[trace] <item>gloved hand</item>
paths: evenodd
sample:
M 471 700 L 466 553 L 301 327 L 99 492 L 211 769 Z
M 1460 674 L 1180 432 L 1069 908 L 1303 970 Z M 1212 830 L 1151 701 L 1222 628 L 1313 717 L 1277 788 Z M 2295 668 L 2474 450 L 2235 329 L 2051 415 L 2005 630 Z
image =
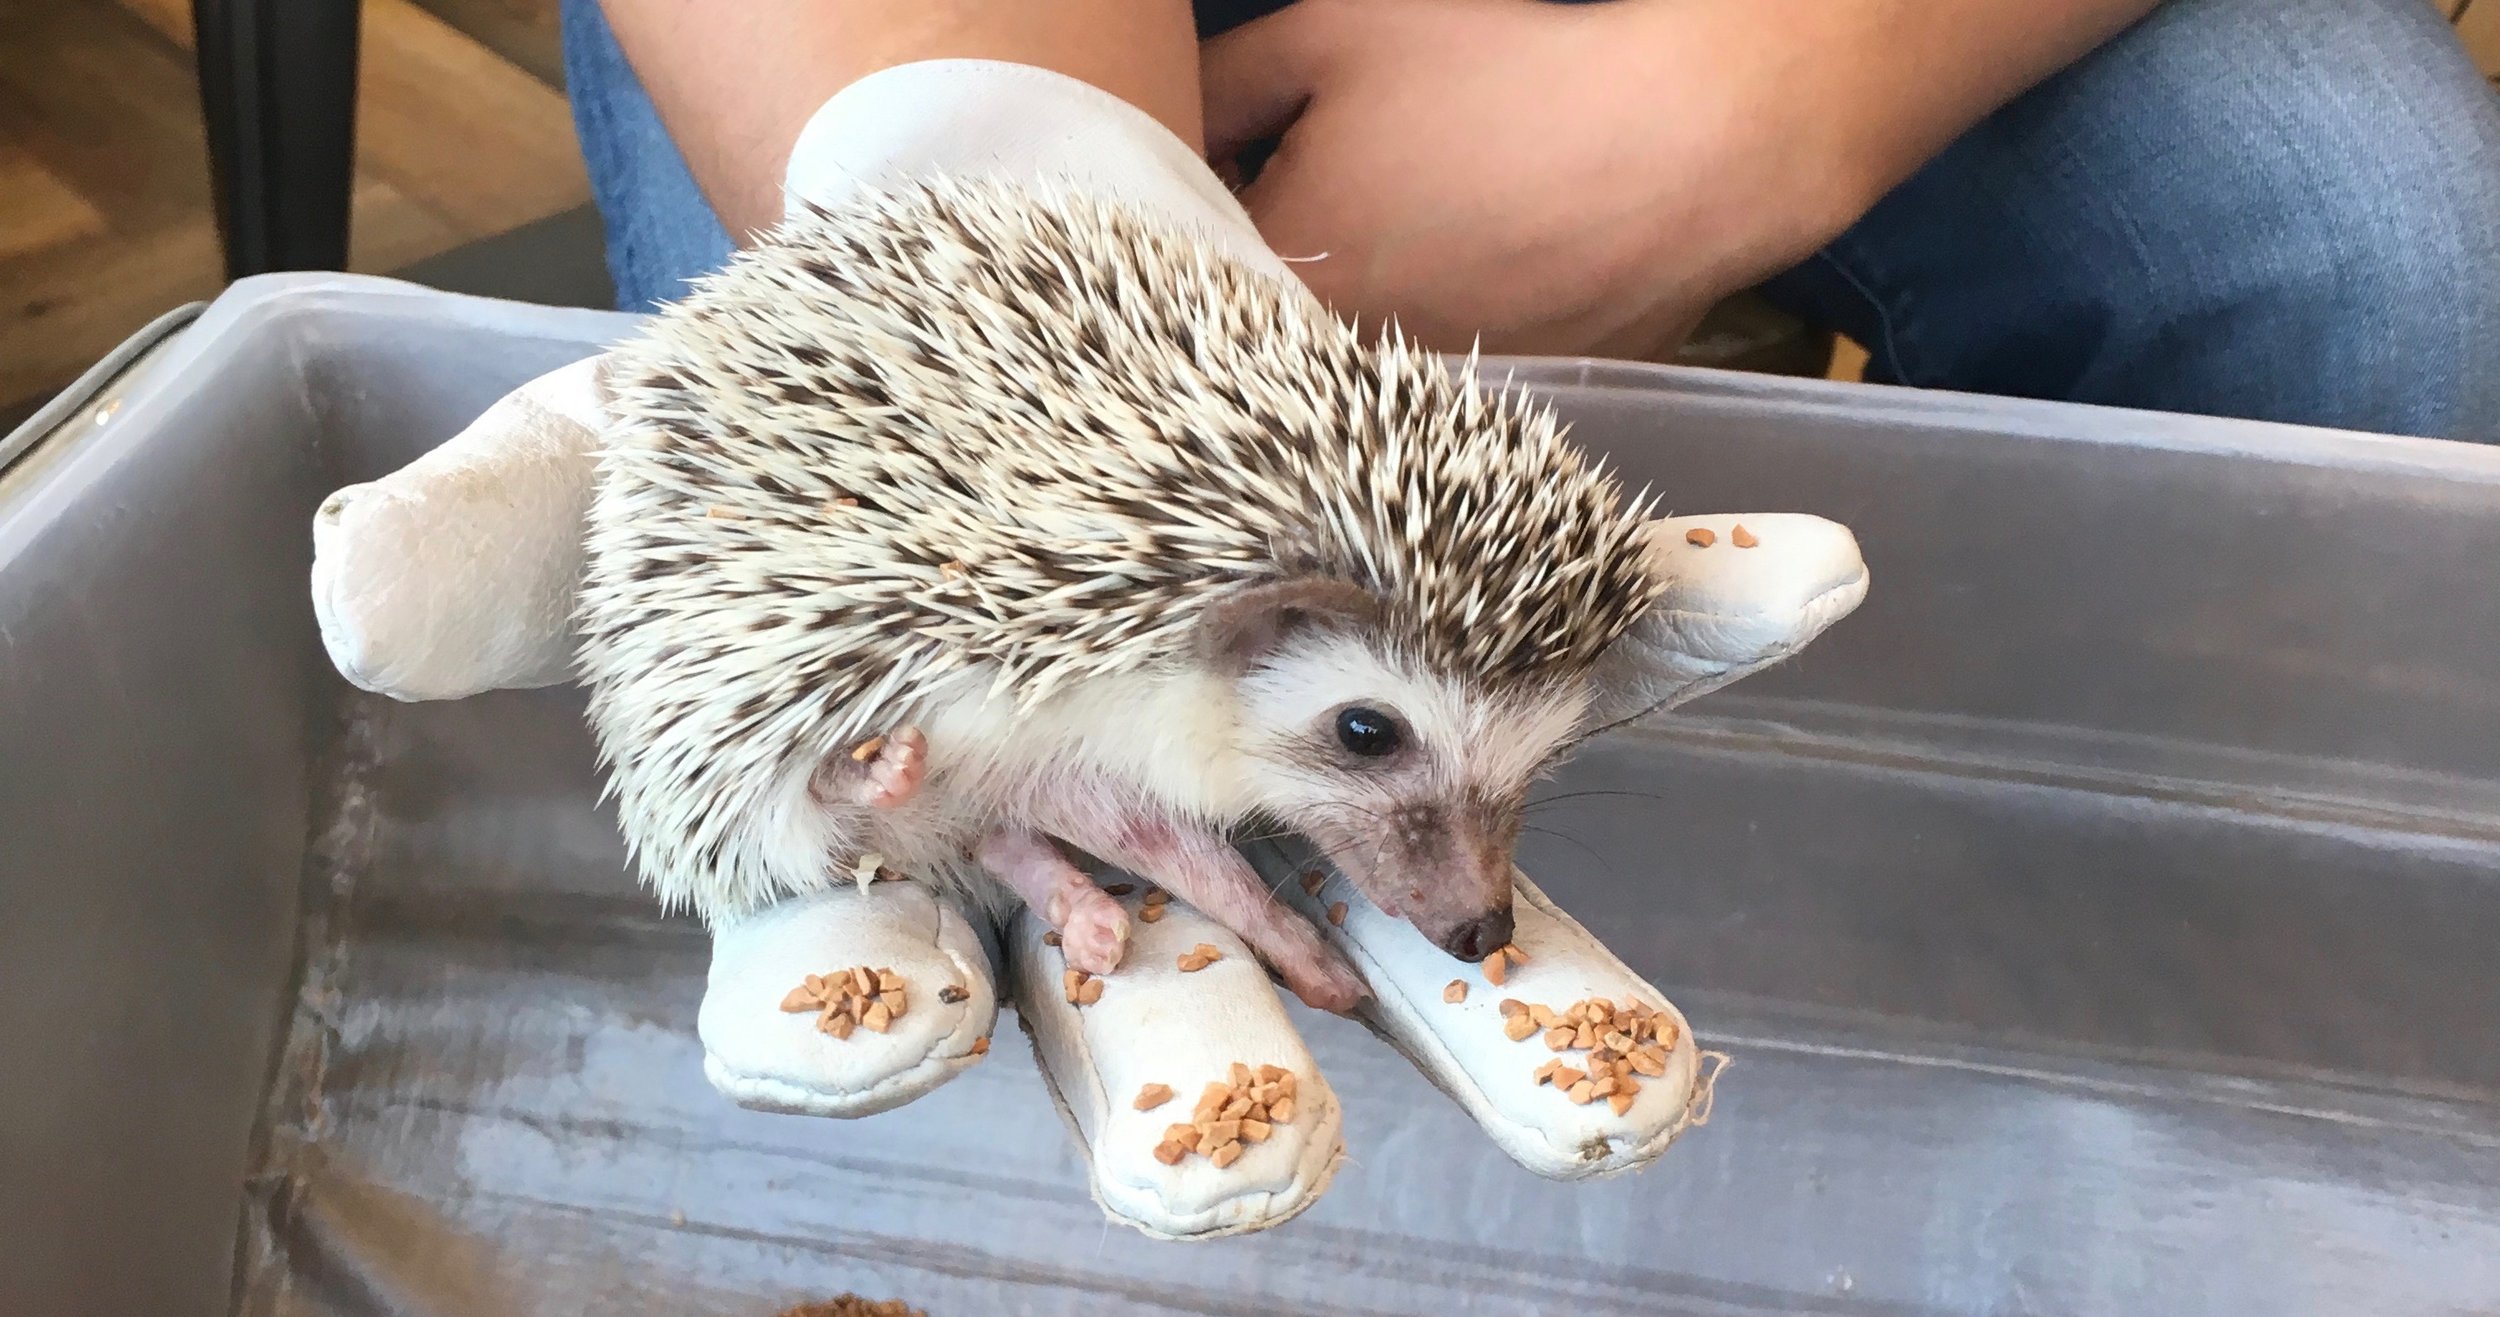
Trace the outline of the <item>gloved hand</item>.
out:
M 747 1107 L 832 1116 L 882 1112 L 931 1090 L 984 1054 L 1006 986 L 1057 1101 L 1089 1155 L 1095 1197 L 1112 1217 L 1160 1238 L 1203 1238 L 1274 1226 L 1315 1202 L 1343 1155 L 1338 1103 L 1251 952 L 1223 928 L 1175 902 L 1150 923 L 1135 892 L 1130 955 L 1089 1006 L 1072 1003 L 1050 931 L 1023 913 L 1000 919 L 905 877 L 790 900 L 718 928 L 699 1028 L 709 1078 Z M 312 586 L 324 640 L 339 670 L 359 687 L 404 700 L 433 700 L 569 680 L 574 643 L 570 624 L 603 402 L 598 356 L 525 384 L 440 448 L 384 479 L 338 491 L 317 512 Z M 1514 944 L 1523 957 L 1497 968 L 1456 963 L 1405 923 L 1378 912 L 1306 847 L 1266 841 L 1247 848 L 1254 863 L 1368 979 L 1364 1021 L 1466 1109 L 1506 1152 L 1537 1174 L 1569 1179 L 1641 1167 L 1707 1110 L 1708 1075 L 1690 1030 L 1670 1003 L 1519 877 Z M 1212 247 L 1283 280 L 1293 279 L 1197 155 L 1145 114 L 1082 83 L 1029 66 L 943 60 L 891 69 L 852 85 L 816 114 L 792 153 L 786 196 L 822 202 L 934 172 L 1039 180 L 1096 190 L 1202 231 Z M 1608 660 L 1609 719 L 1673 705 L 1781 659 L 1856 606 L 1867 578 L 1849 532 L 1819 518 L 1778 514 L 1665 519 L 1649 538 L 1649 561 L 1666 593 Z M 1543 1059 L 1586 1071 L 1606 1029 L 1554 1038 L 1502 1015 L 1505 998 L 1559 1012 L 1592 998 L 1656 1011 L 1611 1094 L 1537 1082 Z M 1192 1121 L 1207 1087 L 1239 1075 L 1293 1074 L 1291 1107 L 1227 1166 L 1179 1149 L 1168 1127 Z M 831 1037 L 791 994 L 807 978 L 860 965 L 897 972 L 909 1006 L 886 1030 Z M 1138 1109 L 1152 1085 L 1171 1089 L 1169 1103 Z M 1462 1002 L 1444 998 L 1454 979 L 1470 986 Z

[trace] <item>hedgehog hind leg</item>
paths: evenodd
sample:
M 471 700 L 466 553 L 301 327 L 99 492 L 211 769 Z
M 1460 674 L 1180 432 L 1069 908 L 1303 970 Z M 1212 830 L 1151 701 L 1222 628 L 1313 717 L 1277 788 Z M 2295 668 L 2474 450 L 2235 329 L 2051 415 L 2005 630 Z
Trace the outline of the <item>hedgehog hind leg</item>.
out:
M 1119 902 L 1080 871 L 1045 837 L 1027 829 L 1001 828 L 986 835 L 975 848 L 975 860 L 1059 932 L 1063 953 L 1070 967 L 1092 974 L 1110 974 L 1125 956 L 1130 932 L 1129 918 Z
M 925 736 L 917 727 L 906 725 L 887 735 L 873 738 L 844 755 L 833 756 L 820 765 L 808 784 L 815 802 L 824 806 L 856 805 L 881 810 L 894 809 L 915 796 L 926 776 L 927 746 Z

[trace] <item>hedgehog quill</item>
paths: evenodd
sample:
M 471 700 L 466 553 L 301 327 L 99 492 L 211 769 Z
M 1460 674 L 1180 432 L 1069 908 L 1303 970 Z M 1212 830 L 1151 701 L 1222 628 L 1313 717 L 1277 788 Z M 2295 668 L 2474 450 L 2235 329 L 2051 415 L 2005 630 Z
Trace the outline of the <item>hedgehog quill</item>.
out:
M 1387 335 L 1368 343 L 1308 295 L 1113 204 L 1046 190 L 942 180 L 797 214 L 616 350 L 580 616 L 592 727 L 636 864 L 663 902 L 715 921 L 848 880 L 861 856 L 998 903 L 1021 899 L 1056 928 L 1073 968 L 1111 974 L 1126 953 L 1128 914 L 1074 864 L 1070 850 L 1145 876 L 1238 932 L 1306 1003 L 1342 1011 L 1361 998 L 1362 981 L 1313 928 L 1272 897 L 1228 839 L 1275 827 L 1305 834 L 1376 904 L 1457 957 L 1476 961 L 1510 940 L 1512 853 L 1528 788 L 1586 728 L 1592 666 L 1655 598 L 1638 539 L 1648 509 L 1566 440 L 1551 413 Z

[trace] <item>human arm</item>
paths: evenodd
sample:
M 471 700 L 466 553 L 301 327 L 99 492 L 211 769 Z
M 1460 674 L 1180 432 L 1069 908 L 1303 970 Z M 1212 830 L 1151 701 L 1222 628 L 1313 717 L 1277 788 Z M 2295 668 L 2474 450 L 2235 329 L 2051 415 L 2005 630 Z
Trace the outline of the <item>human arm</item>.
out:
M 1207 44 L 1203 64 L 1210 154 L 1223 160 L 1251 142 L 1283 140 L 1242 199 L 1271 245 L 1303 262 L 1302 277 L 1340 312 L 1372 320 L 1391 315 L 1433 347 L 1463 348 L 1480 333 L 1488 350 L 1647 356 L 1674 345 L 1712 302 L 1810 256 L 1971 124 L 2150 11 L 2154 0 L 1639 0 L 1565 6 L 1520 0 L 1306 0 Z
M 877 71 L 925 59 L 984 59 L 1033 66 L 1073 77 L 1141 108 L 1193 149 L 1201 140 L 1195 31 L 1188 0 L 933 0 L 904 4 L 866 0 L 602 0 L 608 22 L 700 186 L 732 234 L 742 238 L 779 220 L 783 210 L 781 188 L 791 148 L 803 126 L 837 91 Z

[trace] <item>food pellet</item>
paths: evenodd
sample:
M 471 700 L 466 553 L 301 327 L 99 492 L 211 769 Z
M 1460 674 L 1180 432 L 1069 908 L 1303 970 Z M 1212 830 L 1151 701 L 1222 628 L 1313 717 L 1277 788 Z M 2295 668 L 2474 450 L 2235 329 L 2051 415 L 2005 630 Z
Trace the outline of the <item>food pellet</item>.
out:
M 1455 1004 L 1464 1002 L 1468 994 L 1467 986 L 1463 980 L 1453 980 L 1445 986 L 1443 995 L 1445 1003 Z
M 1327 912 L 1328 922 L 1332 925 L 1341 927 L 1344 923 L 1347 916 L 1349 907 L 1346 902 L 1337 902 L 1329 906 Z
M 775 1317 L 928 1317 L 923 1310 L 910 1307 L 899 1299 L 874 1301 L 847 1292 L 828 1300 L 804 1303 L 783 1310 Z
M 1505 1034 L 1520 1042 L 1535 1030 L 1518 1028 L 1523 1021 L 1531 1026 L 1545 1024 L 1542 1040 L 1551 1052 L 1586 1052 L 1585 1071 L 1566 1065 L 1559 1056 L 1547 1060 L 1532 1073 L 1536 1085 L 1551 1083 L 1573 1102 L 1584 1105 L 1602 1099 L 1617 1116 L 1626 1113 L 1634 1103 L 1642 1077 L 1662 1077 L 1681 1030 L 1665 1012 L 1636 1001 L 1622 1007 L 1605 998 L 1592 998 L 1570 1004 L 1559 1013 L 1540 1003 L 1526 1003 L 1506 1019 Z
M 851 752 L 851 758 L 855 761 L 864 762 L 876 756 L 886 744 L 886 738 L 880 735 L 872 737 L 858 744 Z
M 1168 906 L 1160 904 L 1147 904 L 1139 912 L 1139 919 L 1143 922 L 1151 924 L 1160 922 Z
M 1123 882 L 1111 884 L 1103 889 L 1110 895 L 1116 897 L 1124 897 L 1130 895 L 1136 890 L 1133 884 Z
M 1696 527 L 1689 530 L 1685 538 L 1688 544 L 1698 547 L 1708 547 L 1715 542 L 1716 537 L 1713 531 L 1706 528 Z
M 893 970 L 861 966 L 827 975 L 808 975 L 780 1001 L 780 1009 L 788 1013 L 815 1012 L 817 1029 L 839 1040 L 847 1040 L 861 1026 L 882 1034 L 909 1009 L 903 978 Z
M 1149 1111 L 1157 1108 L 1170 1101 L 1174 1094 L 1169 1086 L 1159 1083 L 1149 1083 L 1142 1088 L 1134 1100 L 1134 1109 L 1140 1111 Z
M 1081 987 L 1078 999 L 1078 1005 L 1089 1006 L 1098 1003 L 1101 999 L 1105 990 L 1103 979 L 1088 979 Z
M 970 1052 L 972 1056 L 985 1056 L 990 1049 L 990 1038 L 986 1035 L 975 1040 Z
M 1166 904 L 1172 899 L 1169 892 L 1159 888 L 1148 889 L 1142 899 L 1144 905 L 1148 907 L 1158 907 Z
M 1504 1033 L 1508 1039 L 1515 1042 L 1524 1040 L 1537 1031 L 1534 1021 L 1523 1012 L 1509 1016 L 1504 1023 Z
M 1481 967 L 1487 981 L 1497 987 L 1503 985 L 1507 978 L 1507 962 L 1503 952 L 1498 950 L 1485 958 Z
M 1757 538 L 1742 525 L 1738 524 L 1732 528 L 1730 536 L 1731 541 L 1737 548 L 1744 549 L 1754 547 L 1758 544 Z
M 1315 896 L 1325 883 L 1325 875 L 1317 870 L 1309 870 L 1302 874 L 1299 881 L 1306 894 Z
M 969 993 L 964 987 L 950 983 L 941 988 L 938 995 L 941 1002 L 947 1004 L 955 1004 L 960 1003 L 968 999 Z
M 1239 1158 L 1246 1146 L 1272 1138 L 1276 1126 L 1291 1123 L 1296 1112 L 1292 1095 L 1297 1083 L 1294 1073 L 1271 1064 L 1253 1068 L 1239 1061 L 1228 1066 L 1226 1077 L 1206 1084 L 1188 1122 L 1166 1126 L 1152 1151 L 1164 1165 L 1178 1165 L 1190 1152 L 1198 1152 L 1223 1169 Z M 1139 1097 L 1141 1111 L 1146 1093 L 1166 1086 L 1150 1085 Z M 1168 1088 L 1155 1105 L 1169 1098 Z

